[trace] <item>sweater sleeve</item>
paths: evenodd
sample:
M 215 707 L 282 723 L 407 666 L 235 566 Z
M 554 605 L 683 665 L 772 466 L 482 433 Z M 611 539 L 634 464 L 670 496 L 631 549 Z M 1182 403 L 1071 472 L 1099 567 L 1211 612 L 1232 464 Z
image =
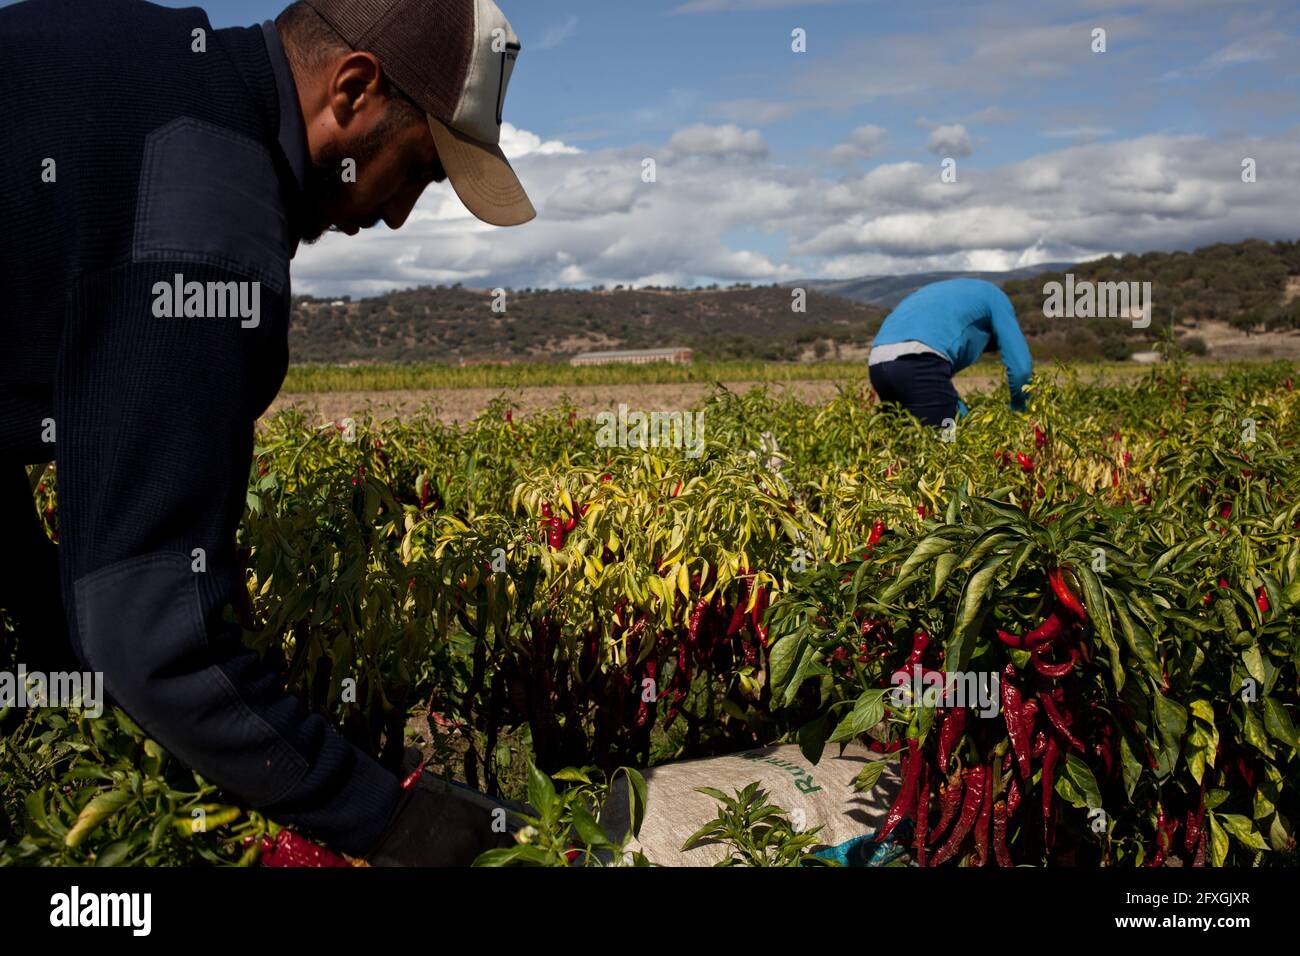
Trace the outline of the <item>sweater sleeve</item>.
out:
M 191 256 L 184 261 L 133 262 L 81 277 L 71 288 L 55 398 L 56 454 L 59 496 L 60 572 L 74 646 L 87 666 L 101 674 L 109 697 L 178 758 L 212 781 L 280 822 L 300 824 L 344 852 L 362 853 L 377 840 L 398 801 L 399 781 L 284 691 L 280 676 L 245 645 L 230 608 L 245 583 L 234 537 L 243 512 L 252 454 L 254 422 L 278 388 L 286 363 L 287 288 L 275 291 L 213 261 Z M 214 289 L 231 302 L 258 303 L 255 320 L 233 306 L 214 315 Z M 179 275 L 183 277 L 184 302 L 171 302 Z M 202 289 L 202 302 L 187 293 Z
M 1019 325 L 1012 304 L 1007 296 L 999 291 L 991 306 L 991 323 L 996 343 L 1006 370 L 1011 399 L 1010 405 L 1014 410 L 1023 411 L 1027 400 L 1023 388 L 1030 380 L 1032 373 L 1032 356 Z

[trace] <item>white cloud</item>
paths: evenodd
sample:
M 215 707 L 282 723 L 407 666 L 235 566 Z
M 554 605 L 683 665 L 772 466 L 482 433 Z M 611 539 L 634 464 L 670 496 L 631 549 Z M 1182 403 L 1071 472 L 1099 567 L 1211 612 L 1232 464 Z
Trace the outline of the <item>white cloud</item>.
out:
M 933 129 L 927 141 L 927 148 L 932 154 L 948 157 L 963 157 L 970 156 L 973 151 L 971 138 L 964 125 L 958 124 L 939 126 Z
M 838 163 L 847 163 L 867 160 L 876 154 L 888 136 L 887 130 L 877 125 L 865 125 L 854 130 L 845 141 L 831 150 L 831 161 Z
M 1300 202 L 1300 146 L 1293 131 L 1271 138 L 1214 140 L 1192 136 L 1155 136 L 1062 148 L 1009 164 L 965 172 L 956 184 L 943 184 L 931 162 L 886 163 L 847 177 L 825 177 L 774 159 L 754 132 L 685 129 L 655 146 L 578 152 L 532 149 L 514 162 L 539 211 L 539 219 L 515 229 L 495 229 L 469 217 L 446 184 L 429 190 L 402 232 L 380 228 L 352 238 L 334 235 L 301 251 L 293 269 L 297 292 L 363 295 L 422 284 L 462 282 L 474 286 L 549 287 L 588 284 L 688 285 L 701 280 L 769 282 L 806 277 L 836 277 L 946 269 L 1001 268 L 1046 261 L 1079 261 L 1110 251 L 1187 248 L 1249 236 L 1271 239 L 1294 237 L 1293 211 Z M 641 160 L 646 151 L 675 159 L 660 163 L 658 183 L 641 182 Z M 1255 185 L 1240 182 L 1240 157 L 1256 157 L 1262 174 Z M 514 131 L 520 141 L 545 142 L 530 132 Z
M 714 126 L 697 124 L 678 131 L 670 138 L 669 147 L 674 155 L 715 157 L 731 155 L 760 158 L 768 156 L 768 147 L 758 130 L 744 130 L 733 124 Z
M 507 158 L 513 161 L 533 154 L 548 155 L 576 154 L 582 151 L 558 140 L 544 141 L 535 134 L 515 127 L 506 121 L 502 125 L 500 145 Z

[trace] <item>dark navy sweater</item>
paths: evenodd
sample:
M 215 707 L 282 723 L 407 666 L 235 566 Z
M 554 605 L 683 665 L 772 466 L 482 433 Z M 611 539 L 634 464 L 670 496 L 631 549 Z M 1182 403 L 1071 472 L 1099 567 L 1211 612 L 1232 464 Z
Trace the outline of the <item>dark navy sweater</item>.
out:
M 229 610 L 245 585 L 234 536 L 243 513 L 256 421 L 281 386 L 288 362 L 289 262 L 299 242 L 295 224 L 306 157 L 305 132 L 284 53 L 272 26 L 214 30 L 201 9 L 172 10 L 133 0 L 28 0 L 0 10 L 0 141 L 5 165 L 0 192 L 0 535 L 8 539 L 0 575 L 0 604 L 19 631 L 66 632 L 76 656 L 103 675 L 109 695 L 169 750 L 212 780 L 280 821 L 298 823 L 345 852 L 362 853 L 375 842 L 398 802 L 398 781 L 283 692 L 280 677 L 244 647 Z M 60 545 L 43 554 L 24 465 L 56 462 Z M 198 316 L 158 306 L 178 277 L 209 291 Z M 221 308 L 234 289 L 258 297 L 257 322 Z M 194 571 L 196 548 L 206 555 L 206 570 Z

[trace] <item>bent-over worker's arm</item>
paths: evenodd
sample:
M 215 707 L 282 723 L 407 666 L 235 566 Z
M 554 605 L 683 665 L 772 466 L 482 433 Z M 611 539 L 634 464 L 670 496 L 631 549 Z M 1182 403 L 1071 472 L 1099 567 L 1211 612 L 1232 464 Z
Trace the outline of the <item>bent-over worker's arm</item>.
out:
M 261 283 L 258 327 L 236 317 L 157 317 L 155 286 L 182 273 L 185 281 L 251 284 L 249 273 L 191 260 L 133 262 L 79 277 L 71 289 L 55 406 L 61 574 L 73 641 L 89 668 L 102 672 L 108 695 L 172 753 L 207 778 L 278 821 L 299 824 L 344 852 L 362 854 L 376 842 L 398 803 L 399 781 L 283 690 L 280 676 L 242 643 L 242 628 L 224 618 L 245 583 L 234 537 L 244 509 L 253 448 L 253 425 L 280 385 L 287 360 L 288 282 L 278 291 Z
M 1004 294 L 997 296 L 991 306 L 991 323 L 999 351 L 1006 370 L 1011 399 L 1010 404 L 1015 411 L 1024 411 L 1027 399 L 1023 388 L 1030 380 L 1032 373 L 1032 357 L 1018 322 L 1011 301 Z

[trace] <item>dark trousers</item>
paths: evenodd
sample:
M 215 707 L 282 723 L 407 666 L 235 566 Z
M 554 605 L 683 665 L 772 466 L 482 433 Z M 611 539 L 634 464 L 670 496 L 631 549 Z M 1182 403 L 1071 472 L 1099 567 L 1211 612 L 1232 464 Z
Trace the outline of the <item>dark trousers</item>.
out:
M 891 361 L 869 367 L 870 383 L 884 403 L 901 405 L 928 426 L 942 426 L 946 419 L 956 420 L 959 396 L 952 382 L 952 365 L 945 358 L 929 353 L 902 356 Z

